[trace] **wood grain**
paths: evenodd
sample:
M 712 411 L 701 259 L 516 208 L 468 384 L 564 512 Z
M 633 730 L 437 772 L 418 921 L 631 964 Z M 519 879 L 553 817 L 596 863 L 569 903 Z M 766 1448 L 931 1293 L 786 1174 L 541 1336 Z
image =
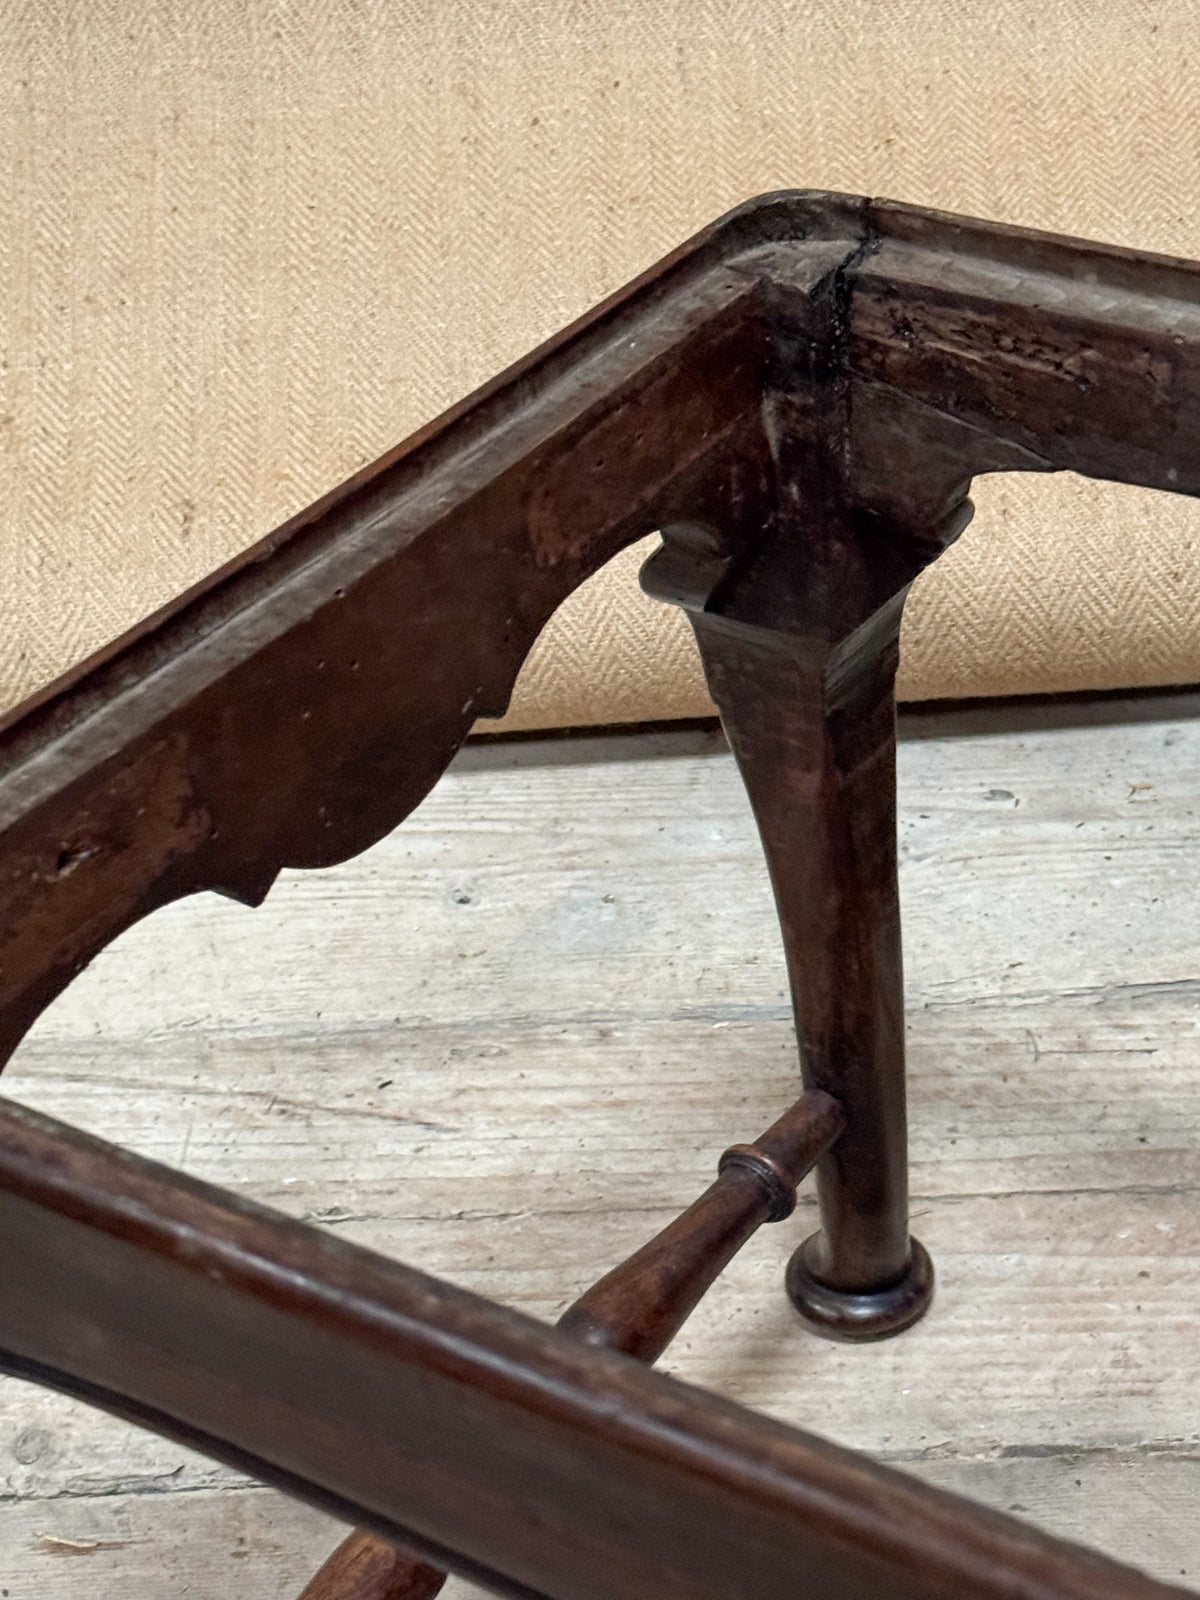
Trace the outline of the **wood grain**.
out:
M 328 872 L 289 874 L 256 913 L 210 897 L 167 909 L 124 936 L 48 1013 L 13 1062 L 7 1087 L 16 1098 L 547 1318 L 687 1200 L 731 1135 L 769 1119 L 793 1087 L 792 1045 L 778 937 L 753 829 L 731 760 L 709 734 L 475 746 L 409 822 L 364 857 Z M 923 721 L 901 746 L 901 867 L 907 966 L 915 1224 L 940 1263 L 940 1296 L 925 1323 L 891 1344 L 849 1350 L 801 1335 L 781 1291 L 784 1259 L 811 1221 L 811 1205 L 749 1245 L 669 1351 L 666 1368 L 1178 1580 L 1200 1563 L 1191 1509 L 1200 1475 L 1200 1362 L 1191 1307 L 1200 1304 L 1200 992 L 1191 854 L 1199 830 L 1200 730 L 1186 701 L 1140 723 L 961 733 L 955 720 Z M 0 1547 L 10 1600 L 294 1595 L 340 1535 L 338 1527 L 167 1443 L 22 1384 L 2 1385 Z M 667 1104 L 679 1131 L 666 1151 L 659 1130 Z

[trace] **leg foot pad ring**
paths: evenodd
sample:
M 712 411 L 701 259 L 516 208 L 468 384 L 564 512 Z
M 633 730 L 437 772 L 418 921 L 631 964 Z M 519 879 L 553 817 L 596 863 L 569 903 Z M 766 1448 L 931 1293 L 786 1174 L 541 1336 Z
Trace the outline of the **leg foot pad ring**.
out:
M 904 1276 L 894 1284 L 874 1292 L 854 1292 L 835 1289 L 814 1276 L 807 1260 L 816 1235 L 800 1246 L 789 1261 L 785 1282 L 789 1299 L 808 1325 L 823 1336 L 844 1342 L 867 1342 L 891 1337 L 910 1327 L 923 1316 L 933 1298 L 934 1272 L 930 1257 L 918 1240 L 912 1239 L 909 1264 Z

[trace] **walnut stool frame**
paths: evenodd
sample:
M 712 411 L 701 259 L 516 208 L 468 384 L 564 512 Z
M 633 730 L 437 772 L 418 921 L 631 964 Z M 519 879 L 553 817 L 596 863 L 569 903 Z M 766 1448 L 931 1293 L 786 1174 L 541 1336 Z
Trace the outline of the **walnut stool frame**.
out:
M 1194 495 L 1200 492 L 1200 266 L 885 203 L 801 191 L 762 198 L 732 213 L 586 318 L 11 716 L 0 729 L 0 1059 L 7 1058 L 41 1010 L 120 931 L 166 902 L 208 888 L 257 905 L 282 867 L 322 867 L 361 851 L 397 824 L 434 785 L 477 718 L 502 714 L 522 659 L 557 604 L 626 544 L 660 529 L 663 543 L 642 572 L 648 592 L 686 608 L 758 821 L 778 906 L 792 987 L 804 1093 L 756 1143 L 727 1151 L 715 1184 L 671 1226 L 581 1298 L 555 1330 L 0 1100 L 0 1368 L 84 1397 L 345 1517 L 359 1527 L 307 1588 L 309 1600 L 413 1600 L 436 1593 L 447 1567 L 510 1595 L 563 1600 L 950 1600 L 1149 1600 L 1185 1592 L 646 1369 L 753 1228 L 788 1214 L 797 1182 L 816 1163 L 821 1229 L 792 1256 L 787 1291 L 806 1322 L 834 1338 L 879 1339 L 916 1321 L 933 1293 L 930 1259 L 908 1232 L 900 927 L 896 881 L 894 676 L 901 609 L 910 583 L 966 526 L 975 473 L 1066 470 Z

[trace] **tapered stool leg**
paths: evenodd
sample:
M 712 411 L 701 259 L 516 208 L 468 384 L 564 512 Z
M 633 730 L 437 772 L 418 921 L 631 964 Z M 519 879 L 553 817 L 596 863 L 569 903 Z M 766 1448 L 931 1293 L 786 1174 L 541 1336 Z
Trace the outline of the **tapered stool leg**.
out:
M 932 1297 L 933 1274 L 929 1256 L 908 1234 L 903 988 L 896 860 L 894 675 L 900 598 L 863 628 L 850 650 L 697 611 L 691 614 L 709 683 L 749 793 L 768 861 L 787 955 L 804 1084 L 833 1094 L 847 1110 L 847 1131 L 817 1169 L 822 1229 L 797 1250 L 788 1269 L 788 1292 L 804 1319 L 827 1336 L 851 1340 L 879 1339 L 901 1331 L 922 1316 Z

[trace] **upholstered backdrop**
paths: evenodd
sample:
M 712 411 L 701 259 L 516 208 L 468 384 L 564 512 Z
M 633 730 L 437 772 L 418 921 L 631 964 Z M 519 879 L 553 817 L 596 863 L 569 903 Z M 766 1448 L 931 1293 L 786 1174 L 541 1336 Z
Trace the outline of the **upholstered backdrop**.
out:
M 0 699 L 10 704 L 131 623 L 474 386 L 725 209 L 760 190 L 798 185 L 871 193 L 1188 256 L 1200 256 L 1200 0 L 537 0 L 12 0 L 0 13 Z M 914 593 L 905 636 L 902 693 L 917 698 L 1200 681 L 1200 518 L 1189 502 L 1070 480 L 1004 478 L 978 484 L 976 524 Z M 524 674 L 512 720 L 522 726 L 691 715 L 708 708 L 683 623 L 636 593 L 633 556 L 605 571 L 554 622 Z

